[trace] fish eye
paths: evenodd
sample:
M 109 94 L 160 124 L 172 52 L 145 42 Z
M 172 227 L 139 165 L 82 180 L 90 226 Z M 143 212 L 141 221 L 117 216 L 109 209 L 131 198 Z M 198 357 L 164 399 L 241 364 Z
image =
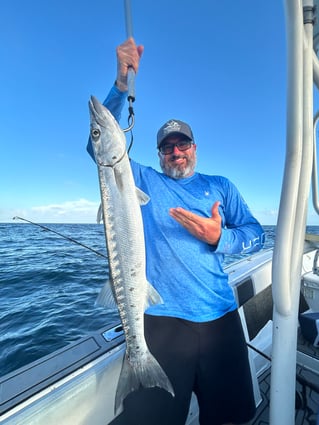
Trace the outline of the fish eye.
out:
M 100 130 L 98 129 L 92 129 L 91 132 L 91 136 L 95 139 L 99 137 L 100 135 Z

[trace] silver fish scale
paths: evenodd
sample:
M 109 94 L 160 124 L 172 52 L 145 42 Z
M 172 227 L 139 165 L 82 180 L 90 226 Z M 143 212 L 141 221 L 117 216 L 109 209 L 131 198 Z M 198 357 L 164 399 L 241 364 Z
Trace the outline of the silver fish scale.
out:
M 91 125 L 91 136 L 92 144 L 98 169 L 108 255 L 111 281 L 126 340 L 126 351 L 123 361 L 115 398 L 115 412 L 119 412 L 122 407 L 124 398 L 132 391 L 137 390 L 140 386 L 149 387 L 159 386 L 174 395 L 174 390 L 166 375 L 157 361 L 149 351 L 144 338 L 144 312 L 149 302 L 161 302 L 160 296 L 151 285 L 147 282 L 145 272 L 145 253 L 143 225 L 139 202 L 146 202 L 147 196 L 139 191 L 139 200 L 137 194 L 126 150 L 126 142 L 125 137 L 118 125 L 108 110 L 92 97 L 90 103 Z M 108 295 L 106 286 L 103 301 L 107 303 Z
M 143 315 L 146 305 L 146 294 L 145 259 L 144 236 L 140 229 L 143 225 L 139 211 L 140 207 L 136 196 L 132 197 L 127 196 L 129 183 L 134 186 L 131 192 L 135 194 L 135 185 L 130 173 L 125 179 L 126 183 L 126 189 L 125 193 L 118 188 L 116 174 L 122 173 L 129 168 L 128 159 L 126 155 L 113 167 L 101 167 L 103 185 L 101 185 L 102 199 L 106 200 L 104 207 L 104 221 L 109 259 L 109 266 L 120 316 L 126 338 L 129 359 L 132 361 L 136 355 L 140 356 L 142 349 L 145 353 L 147 349 L 144 337 L 144 330 Z M 137 210 L 139 214 L 132 214 Z

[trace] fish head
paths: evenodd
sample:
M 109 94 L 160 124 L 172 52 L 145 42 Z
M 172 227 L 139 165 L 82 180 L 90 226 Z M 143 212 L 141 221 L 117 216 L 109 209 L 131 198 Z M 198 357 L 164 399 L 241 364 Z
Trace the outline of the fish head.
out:
M 104 106 L 92 95 L 89 102 L 90 118 L 90 136 L 95 157 L 97 164 L 107 166 L 112 166 L 119 162 L 122 159 L 126 152 L 126 141 L 125 136 L 118 123 L 108 109 Z

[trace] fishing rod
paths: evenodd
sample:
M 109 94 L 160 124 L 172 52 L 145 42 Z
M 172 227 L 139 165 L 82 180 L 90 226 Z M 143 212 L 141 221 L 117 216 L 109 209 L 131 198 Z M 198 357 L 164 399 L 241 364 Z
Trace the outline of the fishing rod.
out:
M 271 360 L 272 360 L 270 356 L 269 356 L 265 353 L 258 349 L 254 346 L 247 342 L 246 343 L 246 344 L 249 348 L 253 350 L 258 354 L 265 358 L 267 360 L 271 362 Z
M 127 150 L 128 155 L 133 145 L 133 135 L 132 130 L 135 123 L 135 119 L 133 107 L 133 103 L 135 100 L 135 72 L 133 68 L 129 66 L 127 78 L 128 91 L 128 95 L 127 99 L 129 103 L 128 112 L 129 110 L 128 123 L 128 128 L 124 129 L 123 132 L 131 132 L 131 138 L 129 146 Z M 127 38 L 133 37 L 133 32 L 132 17 L 130 0 L 124 0 L 125 19 L 126 33 Z
M 132 107 L 132 104 L 135 100 L 135 73 L 134 69 L 130 66 L 128 70 L 128 82 L 127 80 L 128 88 L 128 96 L 129 106 Z M 133 33 L 132 16 L 131 9 L 130 0 L 124 0 L 125 13 L 126 33 L 127 38 L 133 37 Z
M 319 394 L 319 385 L 316 384 L 310 381 L 304 377 L 298 374 L 296 374 L 296 379 L 301 385 L 305 385 L 312 389 L 314 391 Z M 254 346 L 247 342 L 246 341 L 246 345 L 251 349 L 263 357 L 271 363 L 272 362 L 272 358 L 265 353 Z
M 128 90 L 128 97 L 127 97 L 129 104 L 129 119 L 128 117 L 129 124 L 129 128 L 123 131 L 128 131 L 132 129 L 134 125 L 134 118 L 133 103 L 135 100 L 135 72 L 131 65 L 128 70 L 127 80 Z M 124 0 L 125 18 L 126 34 L 127 38 L 133 37 L 133 33 L 132 16 L 131 9 L 130 0 Z
M 53 233 L 71 242 L 81 246 L 102 257 L 106 259 L 108 259 L 109 258 L 105 255 L 84 244 L 79 242 L 72 238 L 66 236 L 56 231 L 38 223 L 33 222 L 24 218 L 17 216 L 13 217 L 13 221 L 14 220 L 18 219 L 29 223 L 33 225 L 37 226 L 45 230 Z

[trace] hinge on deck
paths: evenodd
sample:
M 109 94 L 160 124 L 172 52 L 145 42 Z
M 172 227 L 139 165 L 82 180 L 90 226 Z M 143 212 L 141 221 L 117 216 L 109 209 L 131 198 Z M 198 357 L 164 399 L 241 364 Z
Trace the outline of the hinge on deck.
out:
M 106 331 L 102 333 L 103 338 L 108 342 L 109 342 L 122 335 L 123 335 L 123 329 L 121 325 L 119 325 Z
M 314 273 L 312 274 L 319 275 L 318 256 L 319 258 L 319 250 L 316 250 L 316 251 L 314 258 L 312 271 Z

